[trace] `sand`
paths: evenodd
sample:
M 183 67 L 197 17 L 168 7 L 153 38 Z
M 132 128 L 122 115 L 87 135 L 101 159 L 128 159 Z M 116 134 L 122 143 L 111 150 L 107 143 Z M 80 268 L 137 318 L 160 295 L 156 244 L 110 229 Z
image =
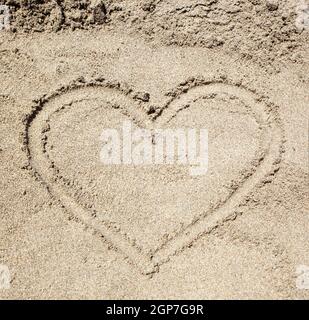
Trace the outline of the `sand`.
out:
M 308 132 L 309 100 L 308 29 L 298 27 L 298 1 L 245 1 L 209 0 L 117 1 L 1 1 L 11 8 L 10 30 L 0 30 L 0 176 L 0 265 L 6 265 L 10 272 L 10 288 L 0 288 L 0 298 L 9 299 L 309 299 L 309 289 L 299 287 L 300 277 L 307 283 L 307 273 L 299 274 L 300 266 L 309 266 L 309 227 Z M 103 128 L 120 128 L 124 121 L 131 121 L 138 128 L 207 128 L 209 136 L 209 166 L 206 175 L 192 176 L 188 174 L 188 166 L 176 164 L 164 165 L 103 165 L 100 161 L 100 136 Z

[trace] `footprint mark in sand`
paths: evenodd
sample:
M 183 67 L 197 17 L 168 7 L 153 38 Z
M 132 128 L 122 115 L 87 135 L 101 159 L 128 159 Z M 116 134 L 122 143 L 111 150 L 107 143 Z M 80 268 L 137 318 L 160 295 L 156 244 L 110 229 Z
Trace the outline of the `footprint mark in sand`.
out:
M 235 218 L 235 209 L 262 183 L 269 180 L 279 168 L 283 150 L 283 135 L 276 107 L 265 98 L 259 97 L 253 92 L 232 82 L 219 79 L 192 79 L 168 94 L 169 100 L 152 118 L 133 101 L 134 93 L 119 84 L 100 79 L 86 82 L 78 80 L 37 101 L 32 113 L 25 118 L 25 127 L 24 141 L 29 161 L 29 168 L 38 179 L 46 186 L 53 198 L 58 200 L 72 216 L 97 232 L 117 250 L 121 251 L 143 274 L 153 274 L 161 265 L 193 243 L 201 236 L 208 233 L 226 221 Z M 231 130 L 236 130 L 230 137 L 231 154 L 238 138 L 248 144 L 248 155 L 242 155 L 245 159 L 242 166 L 236 149 L 234 160 L 228 159 L 232 173 L 226 172 L 230 180 L 221 182 L 229 186 L 221 196 L 216 192 L 218 177 L 214 176 L 184 179 L 178 170 L 171 171 L 172 180 L 166 180 L 166 169 L 152 169 L 150 175 L 142 168 L 118 168 L 116 173 L 105 168 L 88 182 L 87 166 L 81 165 L 77 174 L 78 162 L 69 165 L 66 173 L 58 164 L 70 157 L 60 150 L 72 137 L 77 131 L 78 124 L 86 123 L 82 127 L 89 129 L 79 136 L 86 141 L 92 141 L 103 125 L 113 125 L 126 119 L 132 120 L 137 126 L 150 127 L 154 125 L 160 128 L 177 125 L 177 121 L 184 123 L 193 119 L 191 125 L 215 125 L 220 132 L 220 113 L 229 112 Z M 130 191 L 122 190 L 119 186 L 119 172 L 129 180 L 128 185 L 136 184 L 136 177 L 143 177 L 145 185 L 141 183 L 142 191 L 137 188 Z M 130 210 L 122 207 L 121 198 L 125 201 L 124 205 L 137 202 L 135 192 L 145 192 L 145 198 L 141 205 Z M 50 141 L 59 142 L 59 134 L 64 134 L 60 144 L 56 149 L 60 155 L 58 160 Z M 93 190 L 98 194 L 97 198 L 82 198 Z M 105 197 L 104 188 L 110 188 L 113 198 Z M 175 189 L 175 198 L 171 199 L 166 190 Z M 59 126 L 55 120 L 60 117 L 67 119 Z M 187 184 L 190 190 L 196 190 L 184 200 L 183 196 L 188 193 Z M 160 204 L 152 214 L 151 208 L 156 206 L 159 196 Z M 158 196 L 151 194 L 151 190 L 163 193 Z M 214 190 L 204 188 L 208 184 L 213 185 Z M 109 200 L 112 205 L 106 209 L 105 205 Z M 157 219 L 162 220 L 157 229 L 156 223 Z M 114 209 L 112 213 L 105 211 L 110 207 Z M 85 152 L 91 154 L 91 146 Z M 230 125 L 221 122 L 222 127 Z M 165 212 L 174 212 L 170 216 Z M 230 104 L 232 109 L 226 111 Z M 212 168 L 214 173 L 219 169 Z M 102 114 L 106 115 L 100 120 Z M 256 144 L 254 148 L 249 145 Z

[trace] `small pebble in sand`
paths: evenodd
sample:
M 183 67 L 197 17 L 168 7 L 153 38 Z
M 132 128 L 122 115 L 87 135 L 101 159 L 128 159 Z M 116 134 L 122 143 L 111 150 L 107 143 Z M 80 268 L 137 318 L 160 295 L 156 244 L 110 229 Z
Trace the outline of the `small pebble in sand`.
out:
M 267 0 L 266 3 L 267 9 L 270 11 L 274 11 L 278 9 L 279 8 L 279 4 L 277 0 Z

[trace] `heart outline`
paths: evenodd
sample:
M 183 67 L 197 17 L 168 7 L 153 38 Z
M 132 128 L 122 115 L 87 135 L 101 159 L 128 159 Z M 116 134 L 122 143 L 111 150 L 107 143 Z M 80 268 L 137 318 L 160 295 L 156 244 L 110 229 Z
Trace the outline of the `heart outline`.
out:
M 234 210 L 254 189 L 264 178 L 278 171 L 283 153 L 284 136 L 276 106 L 268 101 L 266 97 L 259 96 L 252 90 L 246 88 L 238 83 L 233 83 L 233 81 L 219 78 L 206 79 L 202 78 L 192 78 L 168 93 L 169 101 L 154 115 L 152 120 L 160 124 L 160 119 L 175 114 L 180 111 L 183 106 L 179 98 L 185 94 L 189 95 L 197 91 L 197 96 L 202 95 L 198 92 L 215 85 L 222 86 L 237 97 L 245 95 L 255 107 L 265 105 L 258 113 L 263 119 L 264 129 L 268 136 L 268 147 L 262 153 L 255 171 L 244 179 L 243 184 L 236 189 L 226 200 L 223 204 L 213 208 L 211 215 L 207 216 L 202 217 L 188 225 L 171 239 L 167 240 L 163 245 L 156 249 L 151 257 L 145 256 L 140 248 L 117 230 L 113 231 L 109 226 L 102 225 L 102 221 L 98 221 L 89 215 L 84 208 L 78 208 L 72 201 L 71 197 L 64 195 L 52 182 L 53 178 L 45 175 L 46 172 L 41 173 L 38 164 L 43 158 L 36 159 L 32 141 L 38 130 L 37 126 L 33 131 L 33 126 L 43 110 L 46 114 L 46 104 L 68 93 L 73 93 L 78 89 L 94 87 L 101 87 L 132 99 L 133 91 L 117 82 L 111 82 L 102 78 L 86 81 L 80 78 L 68 85 L 64 86 L 50 94 L 36 100 L 31 113 L 24 118 L 25 129 L 23 142 L 28 159 L 28 168 L 37 179 L 43 183 L 53 198 L 60 202 L 63 208 L 67 210 L 72 218 L 77 219 L 101 235 L 114 249 L 123 252 L 130 262 L 138 267 L 142 274 L 150 275 L 158 271 L 159 266 L 166 262 L 172 257 L 185 249 L 204 234 L 209 233 L 225 221 L 236 218 Z M 140 114 L 146 110 L 131 110 L 130 116 L 141 121 Z M 239 195 L 239 189 L 249 182 L 249 192 L 244 190 Z M 44 148 L 44 143 L 40 146 L 41 140 L 35 144 L 38 149 Z M 255 174 L 258 170 L 259 175 Z

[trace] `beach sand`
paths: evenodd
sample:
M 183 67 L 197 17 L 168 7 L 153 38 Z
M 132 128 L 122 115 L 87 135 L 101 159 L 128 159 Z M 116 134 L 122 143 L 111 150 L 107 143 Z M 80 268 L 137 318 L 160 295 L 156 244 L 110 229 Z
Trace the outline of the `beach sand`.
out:
M 0 266 L 6 266 L 10 273 L 10 288 L 0 289 L 0 299 L 309 299 L 309 222 L 308 138 L 309 128 L 309 28 L 301 18 L 309 13 L 298 1 L 165 0 L 147 1 L 0 1 L 11 8 L 10 28 L 0 31 L 0 188 Z M 202 175 L 190 175 L 189 166 L 177 164 L 119 165 L 105 166 L 100 159 L 102 129 L 121 128 L 124 122 L 133 123 L 137 128 L 184 129 L 208 129 L 208 172 Z

